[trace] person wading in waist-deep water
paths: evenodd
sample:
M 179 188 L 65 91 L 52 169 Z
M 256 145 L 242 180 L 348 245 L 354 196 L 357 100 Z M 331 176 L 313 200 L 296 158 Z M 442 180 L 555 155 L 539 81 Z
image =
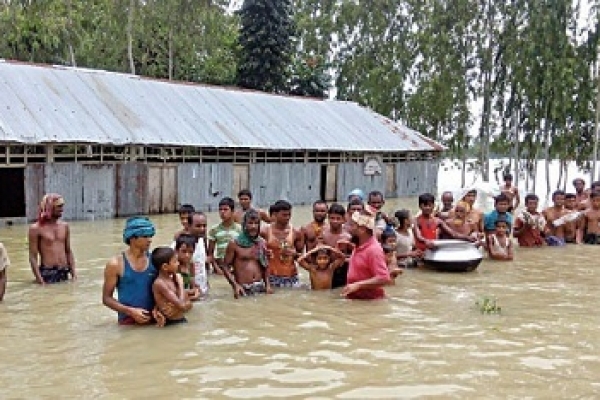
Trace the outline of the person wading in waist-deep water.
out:
M 37 222 L 31 225 L 28 232 L 29 256 L 30 266 L 37 284 L 55 283 L 67 281 L 70 275 L 74 281 L 77 277 L 74 256 L 70 244 L 70 233 L 68 224 L 59 220 L 63 214 L 64 200 L 59 194 L 51 193 L 45 195 L 41 202 Z
M 226 267 L 223 262 L 226 248 L 229 242 L 237 237 L 241 231 L 241 227 L 234 219 L 234 200 L 228 197 L 224 197 L 219 202 L 219 211 L 220 223 L 211 227 L 208 234 L 207 264 L 214 268 L 215 273 L 222 274 L 222 269 Z
M 303 287 L 299 280 L 296 264 L 296 260 L 300 255 L 304 247 L 303 235 L 299 230 L 294 228 L 290 223 L 292 207 L 290 203 L 284 200 L 279 200 L 270 207 L 270 211 L 272 223 L 268 226 L 261 230 L 261 236 L 267 241 L 267 248 L 270 252 L 271 257 L 269 261 L 269 279 L 272 287 L 287 287 L 298 288 Z
M 381 246 L 374 236 L 375 224 L 375 213 L 368 209 L 361 212 L 355 212 L 352 216 L 349 226 L 349 231 L 352 237 L 352 241 L 356 247 L 350 259 L 347 281 L 348 284 L 343 289 L 341 294 L 351 299 L 361 299 L 368 300 L 385 298 L 385 292 L 383 287 L 391 282 L 391 278 L 387 265 L 385 255 Z
M 238 192 L 238 201 L 241 208 L 234 212 L 234 219 L 236 223 L 242 223 L 244 215 L 248 211 L 252 209 L 256 210 L 259 214 L 262 221 L 266 223 L 270 223 L 270 217 L 268 213 L 264 210 L 253 206 L 252 201 L 253 197 L 251 192 L 247 189 L 244 189 Z
M 331 286 L 333 289 L 345 286 L 347 277 L 348 265 L 349 259 L 355 246 L 350 242 L 351 236 L 344 228 L 346 213 L 345 209 L 341 204 L 334 203 L 329 207 L 328 214 L 328 223 L 323 230 L 323 243 L 328 246 L 338 249 L 344 253 L 346 257 L 344 263 L 339 267 L 334 269 Z
M 104 282 L 102 292 L 103 304 L 118 313 L 118 321 L 120 325 L 148 324 L 153 321 L 153 317 L 158 320 L 159 325 L 164 324 L 165 320 L 163 315 L 153 311 L 155 304 L 152 289 L 153 283 L 157 275 L 157 271 L 151 260 L 149 250 L 155 232 L 155 228 L 151 221 L 144 217 L 132 217 L 127 220 L 123 235 L 123 242 L 128 245 L 128 249 L 114 257 L 106 264 L 104 275 Z M 167 308 L 163 312 L 169 317 L 172 310 Z M 113 297 L 115 289 L 117 290 L 117 300 Z
M 224 272 L 234 291 L 234 297 L 253 295 L 260 293 L 272 294 L 273 293 L 269 279 L 269 273 L 268 269 L 269 263 L 267 253 L 266 242 L 260 235 L 260 226 L 261 218 L 258 211 L 251 209 L 244 214 L 242 225 L 242 231 L 236 239 L 230 241 L 226 249 L 225 260 L 225 265 L 232 267 L 230 268 L 225 268 Z M 231 269 L 233 273 L 229 272 Z
M 327 203 L 321 200 L 318 200 L 313 203 L 313 207 L 312 211 L 313 215 L 313 221 L 301 228 L 304 242 L 307 252 L 315 248 L 319 244 L 323 244 L 323 232 L 326 227 L 326 221 L 328 210 Z

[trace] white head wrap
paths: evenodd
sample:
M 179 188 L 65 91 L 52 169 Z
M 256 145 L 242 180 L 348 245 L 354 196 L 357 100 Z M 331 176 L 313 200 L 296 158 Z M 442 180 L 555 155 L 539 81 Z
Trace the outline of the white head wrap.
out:
M 360 226 L 363 226 L 371 230 L 374 230 L 375 226 L 375 218 L 374 216 L 365 214 L 358 211 L 355 211 L 352 215 L 352 220 Z

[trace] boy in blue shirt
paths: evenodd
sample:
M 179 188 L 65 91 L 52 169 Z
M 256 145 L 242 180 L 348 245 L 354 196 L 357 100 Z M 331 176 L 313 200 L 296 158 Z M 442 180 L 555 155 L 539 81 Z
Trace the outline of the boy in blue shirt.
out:
M 484 219 L 484 229 L 486 236 L 491 233 L 494 233 L 496 229 L 496 221 L 501 218 L 508 223 L 509 233 L 512 228 L 513 224 L 513 217 L 508 211 L 511 202 L 507 195 L 503 194 L 503 193 L 495 197 L 495 210 L 485 214 Z

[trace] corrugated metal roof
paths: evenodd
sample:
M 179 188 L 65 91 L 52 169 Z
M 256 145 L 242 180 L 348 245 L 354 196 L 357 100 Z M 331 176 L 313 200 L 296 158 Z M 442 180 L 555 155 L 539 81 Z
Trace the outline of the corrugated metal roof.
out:
M 43 66 L 11 62 L 0 62 L 0 141 L 30 144 L 45 143 L 90 143 L 124 145 L 128 144 L 290 150 L 353 151 L 375 152 L 440 151 L 443 147 L 415 131 L 351 102 L 327 101 L 281 96 L 243 90 L 147 79 L 138 76 L 101 71 L 52 66 Z

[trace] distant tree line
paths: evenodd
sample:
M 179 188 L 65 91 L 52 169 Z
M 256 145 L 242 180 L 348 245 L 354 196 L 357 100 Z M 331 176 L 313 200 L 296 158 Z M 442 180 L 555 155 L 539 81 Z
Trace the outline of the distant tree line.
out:
M 584 10 L 579 0 L 375 0 L 363 1 L 313 0 L 246 0 L 238 11 L 232 13 L 226 0 L 0 0 L 0 57 L 35 62 L 61 64 L 134 73 L 153 77 L 225 85 L 236 85 L 272 92 L 355 101 L 444 143 L 449 149 L 449 155 L 466 163 L 466 157 L 476 156 L 483 179 L 489 179 L 488 159 L 491 153 L 511 156 L 511 169 L 534 172 L 538 160 L 560 159 L 563 171 L 569 161 L 587 169 L 595 155 L 596 123 L 599 117 L 599 0 L 588 1 L 591 8 Z

